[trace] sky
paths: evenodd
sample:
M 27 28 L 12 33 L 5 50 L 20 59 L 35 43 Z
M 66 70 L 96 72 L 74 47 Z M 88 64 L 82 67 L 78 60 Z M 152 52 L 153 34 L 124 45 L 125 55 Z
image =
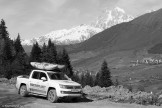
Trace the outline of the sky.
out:
M 115 7 L 119 7 L 125 10 L 129 15 L 136 16 L 143 14 L 147 11 L 162 8 L 162 0 L 0 0 L 0 19 L 4 19 L 6 23 L 7 29 L 9 33 L 11 38 L 16 38 L 19 32 L 22 39 L 30 39 L 32 38 L 41 36 L 46 34 L 52 31 L 62 29 L 66 29 L 82 24 L 88 24 L 94 20 L 101 14 L 102 10 L 106 8 L 111 9 Z

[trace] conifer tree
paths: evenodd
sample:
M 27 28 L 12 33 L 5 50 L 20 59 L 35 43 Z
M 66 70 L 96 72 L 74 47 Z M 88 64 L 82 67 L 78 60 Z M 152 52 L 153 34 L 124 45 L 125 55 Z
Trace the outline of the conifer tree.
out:
M 14 43 L 16 53 L 16 57 L 17 57 L 19 62 L 24 65 L 25 65 L 25 63 L 27 55 L 25 52 L 25 51 L 21 43 L 21 39 L 19 33 Z
M 86 85 L 93 86 L 93 80 L 92 76 L 90 72 L 86 72 L 85 76 L 84 77 L 84 81 Z
M 8 30 L 7 32 L 7 28 L 5 24 L 5 22 L 2 18 L 0 26 L 0 35 L 1 39 L 5 40 L 4 41 L 3 45 L 4 43 L 4 47 L 2 48 L 2 52 L 3 60 L 10 61 L 11 63 L 13 56 L 12 41 L 10 40 Z
M 64 61 L 62 57 L 62 52 L 60 50 L 57 54 L 57 58 L 56 56 L 57 60 L 57 63 L 60 64 L 64 64 Z
M 109 69 L 107 65 L 107 63 L 104 59 L 104 63 L 103 61 L 100 72 L 99 83 L 98 85 L 102 87 L 108 87 L 112 85 L 111 76 L 110 70 Z
M 64 70 L 66 74 L 70 77 L 74 76 L 73 75 L 73 71 L 70 60 L 69 56 L 66 50 L 64 49 L 63 48 L 62 56 L 61 60 L 62 60 L 64 65 L 66 66 Z
M 99 85 L 100 79 L 100 72 L 97 72 L 96 77 L 95 75 L 95 80 L 94 84 L 95 86 Z
M 14 59 L 14 63 L 13 61 L 12 66 L 14 67 L 13 71 L 14 69 L 14 74 L 18 75 L 23 74 L 25 73 L 27 66 L 28 60 L 27 55 L 21 43 L 21 39 L 19 33 L 16 39 L 13 43 L 15 51 L 16 55 L 15 53 Z
M 2 18 L 0 26 L 0 37 L 6 40 L 7 39 L 9 39 L 9 34 L 7 30 L 7 28 L 5 24 L 5 22 Z
M 48 44 L 47 49 L 50 49 L 51 45 L 52 47 L 52 42 L 50 38 L 48 41 Z
M 20 53 L 24 53 L 24 48 L 22 46 L 21 41 L 19 33 L 14 43 L 14 47 L 15 47 L 16 54 Z
M 11 64 L 13 60 L 12 49 L 11 48 L 11 44 L 9 39 L 6 39 L 5 42 L 4 50 L 3 51 L 3 56 L 2 54 L 3 58 L 2 62 L 3 60 L 2 64 L 4 65 L 2 65 L 3 69 L 3 74 L 5 78 L 10 79 L 12 76 L 12 69 Z
M 73 75 L 72 80 L 76 81 L 76 82 L 80 83 L 80 80 L 78 71 L 76 71 Z
M 2 65 L 3 64 L 4 64 L 6 59 L 9 58 L 6 56 L 12 54 L 9 52 L 10 53 L 6 55 L 6 49 L 5 51 L 6 47 L 10 47 L 5 44 L 8 44 L 9 39 L 8 38 L 8 34 L 9 36 L 7 29 L 6 31 L 7 28 L 5 24 L 5 22 L 2 18 L 0 25 L 0 38 L 1 42 L 0 47 L 0 55 L 1 53 L 0 57 L 1 61 L 0 59 Z M 7 49 L 7 50 L 11 50 L 9 49 L 11 48 Z
M 37 42 L 34 44 L 33 45 L 30 56 L 30 61 L 36 62 L 40 62 L 41 60 L 41 49 L 38 44 Z
M 82 86 L 82 87 L 86 86 L 85 77 L 84 73 L 81 73 L 80 82 Z
M 46 57 L 48 62 L 51 63 L 57 63 L 57 53 L 55 44 L 51 42 L 51 39 L 49 39 L 47 49 L 47 57 Z
M 47 47 L 45 43 L 44 42 L 42 49 L 41 61 L 44 62 L 53 63 L 57 63 L 57 54 L 56 47 L 54 43 L 52 43 L 51 39 L 48 40 L 48 44 Z
M 90 71 L 89 75 L 90 75 L 89 81 L 90 79 L 90 84 L 89 84 L 92 88 L 94 85 L 94 79 L 92 73 Z
M 41 61 L 44 62 L 48 62 L 47 58 L 48 54 L 47 55 L 48 51 L 47 53 L 47 47 L 45 43 L 44 43 L 42 48 Z
M 6 39 L 5 42 L 5 44 L 3 52 L 3 57 L 5 61 L 11 62 L 13 58 L 11 45 L 10 40 Z
M 9 34 L 7 30 L 7 28 L 5 24 L 5 22 L 2 18 L 0 25 L 0 39 L 4 41 L 0 41 L 3 42 L 3 47 L 1 47 L 1 56 L 0 54 L 1 58 L 1 67 L 3 68 L 2 71 L 3 71 L 2 73 L 6 79 L 7 77 L 9 80 L 12 76 L 12 70 L 11 65 L 14 59 L 13 46 L 11 39 L 9 38 Z

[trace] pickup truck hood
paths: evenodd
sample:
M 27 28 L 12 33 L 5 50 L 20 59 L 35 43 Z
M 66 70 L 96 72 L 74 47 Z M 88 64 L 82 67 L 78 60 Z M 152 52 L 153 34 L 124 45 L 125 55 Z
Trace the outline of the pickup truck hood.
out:
M 68 80 L 51 80 L 51 82 L 53 82 L 64 85 L 69 85 L 76 86 L 80 86 L 80 84 L 76 82 Z

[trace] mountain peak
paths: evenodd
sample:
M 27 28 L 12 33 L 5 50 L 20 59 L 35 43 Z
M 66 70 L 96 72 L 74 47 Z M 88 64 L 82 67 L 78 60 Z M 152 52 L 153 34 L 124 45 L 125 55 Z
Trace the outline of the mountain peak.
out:
M 91 24 L 94 25 L 96 27 L 103 28 L 101 29 L 106 29 L 117 24 L 124 22 L 128 22 L 134 19 L 133 16 L 131 16 L 125 13 L 127 12 L 123 11 L 125 10 L 118 7 L 114 7 L 116 8 L 109 10 L 111 9 L 105 9 L 103 13 L 102 12 L 101 16 L 99 16 L 95 22 Z

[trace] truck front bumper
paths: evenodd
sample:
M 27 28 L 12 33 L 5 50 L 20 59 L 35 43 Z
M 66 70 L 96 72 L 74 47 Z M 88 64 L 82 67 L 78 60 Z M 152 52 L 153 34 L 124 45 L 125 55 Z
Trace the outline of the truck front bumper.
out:
M 74 92 L 73 90 L 68 90 L 62 89 L 64 90 L 60 90 L 58 94 L 57 93 L 58 97 L 81 97 L 82 95 L 83 94 L 81 89 Z

